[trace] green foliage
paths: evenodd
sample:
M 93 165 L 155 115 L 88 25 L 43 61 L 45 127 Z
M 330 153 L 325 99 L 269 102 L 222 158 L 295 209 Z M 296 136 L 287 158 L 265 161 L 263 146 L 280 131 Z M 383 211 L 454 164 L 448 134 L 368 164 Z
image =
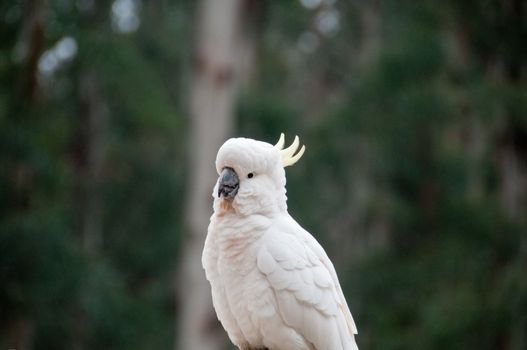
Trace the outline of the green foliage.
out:
M 124 348 L 129 349 L 168 348 L 173 345 L 174 316 L 172 279 L 180 238 L 184 170 L 182 139 L 184 123 L 180 101 L 175 95 L 174 83 L 178 81 L 178 69 L 186 46 L 169 46 L 168 42 L 184 34 L 182 19 L 178 12 L 184 4 L 170 5 L 162 16 L 145 10 L 142 19 L 144 23 L 138 33 L 125 35 L 112 31 L 109 16 L 111 3 L 97 4 L 89 11 L 82 11 L 73 4 L 53 0 L 43 5 L 43 51 L 48 49 L 65 36 L 73 36 L 79 49 L 75 59 L 60 66 L 50 78 L 39 76 L 39 95 L 29 96 L 25 80 L 13 77 L 20 71 L 24 78 L 29 66 L 26 59 L 14 60 L 18 44 L 27 44 L 22 28 L 29 19 L 24 17 L 21 4 L 2 5 L 13 17 L 12 22 L 1 22 L 1 36 L 10 32 L 0 49 L 0 74 L 3 82 L 0 93 L 1 163 L 0 192 L 3 198 L 0 215 L 0 310 L 1 324 L 7 326 L 0 331 L 0 345 L 8 349 L 17 336 L 11 325 L 24 321 L 33 336 L 31 342 L 36 349 L 71 348 L 79 344 L 91 348 Z M 86 245 L 81 235 L 85 211 L 92 210 L 82 204 L 92 190 L 97 193 L 102 236 L 95 246 Z M 98 126 L 99 137 L 89 133 L 85 115 L 94 111 L 89 108 L 100 108 L 102 121 Z M 94 146 L 102 150 L 96 184 L 90 184 L 90 180 Z M 86 77 L 95 82 L 92 93 L 96 101 L 86 102 Z

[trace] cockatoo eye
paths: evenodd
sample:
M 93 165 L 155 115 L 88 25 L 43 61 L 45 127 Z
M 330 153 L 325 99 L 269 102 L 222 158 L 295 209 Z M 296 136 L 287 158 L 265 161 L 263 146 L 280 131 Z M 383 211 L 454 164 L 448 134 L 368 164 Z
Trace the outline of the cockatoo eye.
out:
M 252 173 L 250 173 L 246 176 L 249 178 L 253 178 L 254 177 L 254 173 L 250 172 Z

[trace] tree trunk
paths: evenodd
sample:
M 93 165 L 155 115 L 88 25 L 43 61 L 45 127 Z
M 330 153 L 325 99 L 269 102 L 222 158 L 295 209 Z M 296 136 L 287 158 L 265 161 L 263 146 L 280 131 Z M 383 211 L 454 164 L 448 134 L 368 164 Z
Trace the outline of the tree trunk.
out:
M 250 39 L 245 27 L 249 11 L 253 10 L 253 2 L 246 0 L 202 0 L 198 9 L 198 25 L 195 41 L 189 103 L 191 119 L 189 138 L 189 158 L 190 166 L 188 174 L 189 185 L 187 194 L 186 213 L 186 233 L 180 272 L 178 277 L 179 313 L 177 349 L 194 350 L 210 350 L 224 348 L 228 340 L 218 321 L 212 306 L 210 287 L 206 279 L 201 263 L 201 255 L 209 221 L 212 211 L 212 189 L 217 176 L 214 163 L 217 150 L 221 145 L 233 132 L 235 103 L 240 84 L 244 82 L 243 76 L 247 76 L 254 54 L 254 45 L 249 45 Z
M 92 72 L 83 72 L 79 78 L 79 107 L 78 118 L 72 146 L 73 159 L 76 176 L 74 199 L 77 212 L 77 228 L 80 245 L 87 252 L 94 253 L 98 251 L 102 243 L 103 223 L 103 211 L 101 187 L 102 175 L 101 175 L 104 158 L 104 133 L 107 117 L 106 106 L 101 96 L 96 75 Z M 87 324 L 85 312 L 78 305 L 71 315 L 72 331 L 69 348 L 75 350 L 81 350 L 86 348 L 86 330 Z
M 7 336 L 6 342 L 0 343 L 1 346 L 5 346 L 6 349 L 13 349 L 28 350 L 33 348 L 33 342 L 34 326 L 33 322 L 30 318 L 23 316 L 19 316 L 18 318 L 10 322 L 7 326 L 6 332 Z
M 15 151 L 7 156 L 8 161 L 6 169 L 9 169 L 8 176 L 12 176 L 12 201 L 7 212 L 7 216 L 18 217 L 30 216 L 32 210 L 31 197 L 36 183 L 32 179 L 35 173 L 33 164 L 24 155 L 23 144 L 24 140 L 20 138 L 24 129 L 32 122 L 30 118 L 32 109 L 35 104 L 38 91 L 38 61 L 42 53 L 44 41 L 44 14 L 47 7 L 41 1 L 33 0 L 28 0 L 23 3 L 23 14 L 20 33 L 14 51 L 15 63 L 11 69 L 20 69 L 12 87 L 14 92 L 7 100 L 5 117 L 13 119 L 15 128 L 12 142 L 15 146 Z M 0 329 L 0 347 L 13 348 L 20 350 L 28 350 L 34 347 L 34 333 L 35 325 L 31 309 L 28 313 L 23 311 L 28 305 L 24 302 L 15 304 L 13 311 L 7 314 L 6 322 Z
M 104 146 L 103 137 L 107 116 L 106 107 L 100 95 L 96 76 L 92 73 L 86 73 L 80 76 L 80 101 L 79 122 L 76 134 L 76 159 L 79 184 L 78 202 L 80 206 L 79 211 L 79 225 L 81 244 L 85 249 L 96 251 L 102 242 L 102 201 L 100 188 L 101 180 L 101 174 L 104 156 Z

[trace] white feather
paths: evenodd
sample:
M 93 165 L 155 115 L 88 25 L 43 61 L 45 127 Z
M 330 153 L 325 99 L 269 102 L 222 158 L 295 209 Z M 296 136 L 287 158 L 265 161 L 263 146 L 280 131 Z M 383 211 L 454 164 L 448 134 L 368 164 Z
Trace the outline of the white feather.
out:
M 212 289 L 213 304 L 219 319 L 234 344 L 241 349 L 267 348 L 271 350 L 351 350 L 358 349 L 355 341 L 356 327 L 341 289 L 334 267 L 321 245 L 288 214 L 285 193 L 285 177 L 280 150 L 267 143 L 241 138 L 228 140 L 217 154 L 216 167 L 219 174 L 226 166 L 234 169 L 240 180 L 238 192 L 232 201 L 218 197 L 214 190 L 214 210 L 203 252 L 202 262 Z M 254 173 L 250 178 L 244 175 Z

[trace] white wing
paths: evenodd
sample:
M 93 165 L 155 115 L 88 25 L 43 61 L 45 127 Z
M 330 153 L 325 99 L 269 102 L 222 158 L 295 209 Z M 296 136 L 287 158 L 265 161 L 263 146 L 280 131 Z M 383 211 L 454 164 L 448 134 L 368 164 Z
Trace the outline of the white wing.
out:
M 268 237 L 259 251 L 257 258 L 258 269 L 265 275 L 276 296 L 277 307 L 282 318 L 287 325 L 293 328 L 311 343 L 318 350 L 348 350 L 357 349 L 353 333 L 353 328 L 349 325 L 346 312 L 349 313 L 339 285 L 332 276 L 332 272 L 319 257 L 317 253 L 296 234 L 279 232 Z M 329 260 L 324 252 L 325 258 Z
M 331 261 L 323 248 L 313 236 L 299 225 L 290 215 L 286 219 L 287 227 L 295 227 L 291 231 L 305 244 L 312 250 L 326 268 L 327 268 L 336 287 L 339 301 L 342 306 L 342 309 L 345 314 L 347 325 L 353 334 L 358 334 L 358 331 L 348 306 L 340 285 L 336 271 Z

